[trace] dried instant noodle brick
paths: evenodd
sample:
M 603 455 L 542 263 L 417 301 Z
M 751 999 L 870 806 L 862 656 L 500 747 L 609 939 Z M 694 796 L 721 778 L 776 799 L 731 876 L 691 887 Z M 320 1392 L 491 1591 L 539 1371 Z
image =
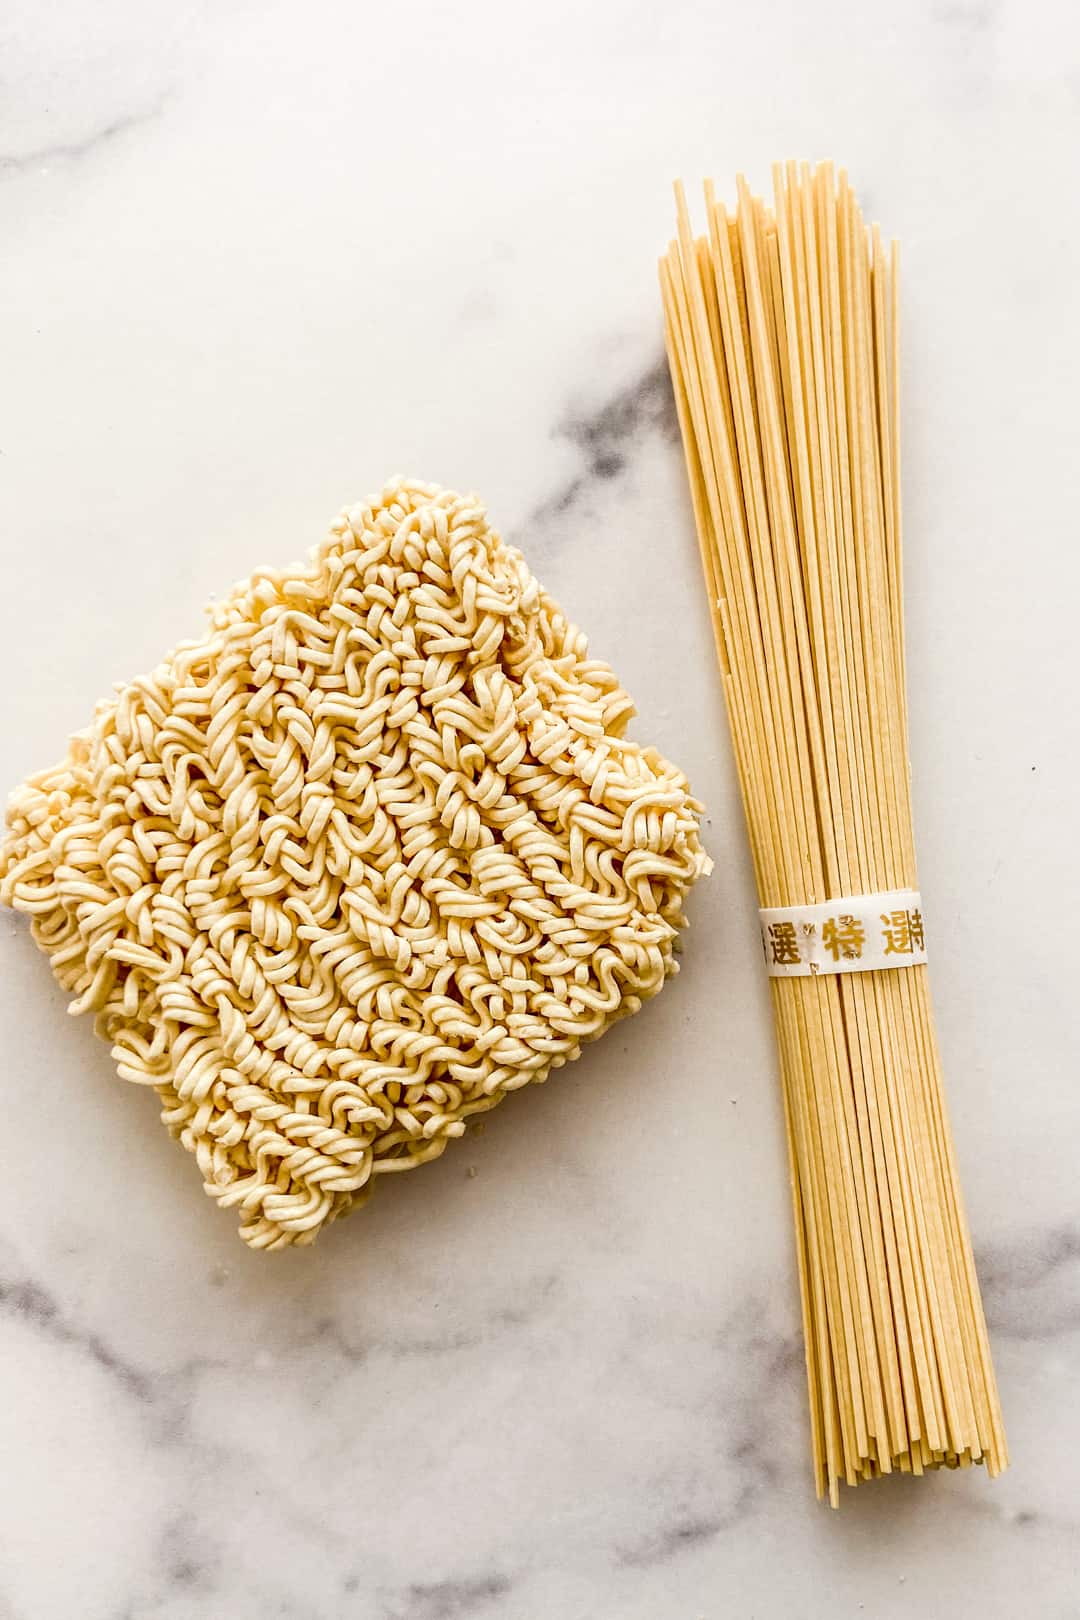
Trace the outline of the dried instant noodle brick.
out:
M 157 1089 L 168 1129 L 195 1155 L 208 1194 L 238 1213 L 242 1237 L 261 1250 L 312 1241 L 324 1223 L 365 1200 L 379 1175 L 427 1163 L 508 1092 L 545 1076 L 660 988 L 671 972 L 686 890 L 709 865 L 698 840 L 698 809 L 683 775 L 655 751 L 623 737 L 633 706 L 616 678 L 492 529 L 476 499 L 399 480 L 374 501 L 343 513 L 306 568 L 259 571 L 210 610 L 210 631 L 104 701 L 60 764 L 33 777 L 12 796 L 0 862 L 0 900 L 24 912 L 76 1012 L 91 1011 L 123 1078 Z

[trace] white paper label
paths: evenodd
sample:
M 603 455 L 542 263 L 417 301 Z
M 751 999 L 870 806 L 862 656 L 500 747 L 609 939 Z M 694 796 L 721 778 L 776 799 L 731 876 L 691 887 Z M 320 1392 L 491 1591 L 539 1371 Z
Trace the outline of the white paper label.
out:
M 903 890 L 837 899 L 819 904 L 788 908 L 764 908 L 759 911 L 762 944 L 769 976 L 782 977 L 886 970 L 925 964 L 927 960 L 921 898 L 919 891 Z

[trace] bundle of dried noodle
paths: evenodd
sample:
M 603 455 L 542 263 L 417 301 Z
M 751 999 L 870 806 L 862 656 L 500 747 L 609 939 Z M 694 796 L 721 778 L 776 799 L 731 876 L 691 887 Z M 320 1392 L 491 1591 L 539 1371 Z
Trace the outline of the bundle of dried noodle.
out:
M 897 256 L 866 228 L 845 176 L 791 165 L 775 171 L 775 205 L 769 211 L 740 178 L 734 218 L 706 187 L 708 234 L 695 240 L 678 187 L 678 235 L 660 266 L 667 341 L 717 647 L 764 921 L 787 1118 L 817 1485 L 836 1504 L 841 1479 L 852 1485 L 883 1472 L 985 1462 L 991 1474 L 1007 1465 L 1005 1438 L 946 1112 L 925 967 L 909 793 L 900 531 Z M 877 967 L 866 972 L 871 927 L 879 934 Z
M 427 1163 L 514 1088 L 543 1078 L 664 985 L 688 887 L 707 866 L 698 838 L 698 808 L 681 773 L 654 751 L 624 738 L 633 705 L 607 665 L 588 658 L 586 642 L 492 529 L 475 499 L 401 481 L 343 515 L 305 569 L 259 572 L 211 610 L 211 631 L 105 702 L 59 766 L 33 777 L 12 798 L 0 861 L 0 900 L 32 915 L 34 935 L 78 1011 L 91 1010 L 124 1078 L 157 1089 L 168 1129 L 195 1155 L 209 1195 L 239 1212 L 242 1237 L 259 1249 L 312 1241 L 324 1223 L 366 1199 L 379 1176 Z

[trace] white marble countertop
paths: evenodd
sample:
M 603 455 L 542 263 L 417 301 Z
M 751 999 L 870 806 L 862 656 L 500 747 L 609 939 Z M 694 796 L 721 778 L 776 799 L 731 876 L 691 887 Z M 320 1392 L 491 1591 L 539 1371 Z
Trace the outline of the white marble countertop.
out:
M 0 1213 L 0 1615 L 5 1620 L 722 1620 L 735 1617 L 1080 1616 L 1080 1216 L 1077 1061 L 1077 366 L 1080 331 L 1080 26 L 1072 6 L 960 0 L 885 9 L 852 4 L 461 6 L 250 3 L 8 2 L 3 26 L 0 476 L 7 695 L 0 758 L 4 788 L 55 757 L 100 694 L 200 626 L 203 601 L 258 563 L 298 556 L 337 509 L 400 471 L 475 490 L 639 700 L 640 730 L 684 766 L 707 805 L 716 873 L 694 896 L 682 974 L 659 1000 L 544 1087 L 513 1098 L 467 1146 L 391 1188 L 305 1253 L 249 1254 L 157 1122 L 154 1096 L 123 1084 L 16 921 L 1 920 L 5 1195 Z M 748 869 L 664 374 L 654 261 L 670 230 L 672 175 L 767 178 L 771 157 L 829 154 L 848 164 L 868 208 L 903 239 L 906 566 L 920 872 L 939 941 L 935 983 L 953 1114 L 1014 1456 L 1010 1474 L 892 1481 L 847 1495 L 838 1516 L 814 1503 L 778 1087 Z

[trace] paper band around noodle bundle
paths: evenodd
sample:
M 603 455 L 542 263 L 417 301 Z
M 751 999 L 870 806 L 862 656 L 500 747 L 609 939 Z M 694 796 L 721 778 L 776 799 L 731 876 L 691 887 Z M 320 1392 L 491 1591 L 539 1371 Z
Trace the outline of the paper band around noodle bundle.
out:
M 764 908 L 759 911 L 762 945 L 769 977 L 793 977 L 887 970 L 925 964 L 927 960 L 921 896 L 917 890 L 906 889 L 830 900 L 824 903 L 785 908 Z

